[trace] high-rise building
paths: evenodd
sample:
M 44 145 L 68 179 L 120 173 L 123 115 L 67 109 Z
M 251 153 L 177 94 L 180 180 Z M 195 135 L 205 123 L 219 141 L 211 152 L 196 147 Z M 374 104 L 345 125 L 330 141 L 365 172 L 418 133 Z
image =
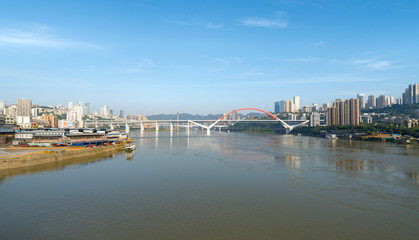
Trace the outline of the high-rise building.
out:
M 359 105 L 359 99 L 352 98 L 350 99 L 345 100 L 345 120 L 344 124 L 347 125 L 359 125 L 359 114 L 360 110 Z
M 316 112 L 314 112 L 310 114 L 310 127 L 315 127 L 320 125 L 320 113 Z
M 358 94 L 357 97 L 359 100 L 360 109 L 364 109 L 365 107 L 365 94 Z
M 5 114 L 6 110 L 6 102 L 5 104 L 4 100 L 0 100 L 0 115 L 7 115 Z
M 279 103 L 278 101 L 274 103 L 274 113 L 279 113 L 280 111 L 280 101 Z
M 388 106 L 389 105 L 389 101 L 390 101 L 388 96 L 384 95 L 381 95 L 377 98 L 376 102 L 377 100 L 376 107 L 379 108 L 383 108 Z
M 5 111 L 6 107 L 5 102 L 4 100 L 0 100 L 0 115 L 5 115 Z
M 100 115 L 103 117 L 108 118 L 110 114 L 109 115 L 109 110 L 107 105 L 104 105 L 100 110 Z
M 287 105 L 286 101 L 282 100 L 281 100 L 279 104 L 280 105 L 279 108 L 279 112 L 282 113 L 286 112 Z
M 84 107 L 84 110 L 85 114 L 86 114 L 90 115 L 91 111 L 90 113 L 90 103 L 87 102 Z
M 73 109 L 73 103 L 71 102 L 68 103 L 68 109 L 70 109 L 68 110 Z
M 399 104 L 399 105 L 403 104 L 402 99 L 402 97 L 398 97 L 400 98 L 397 98 L 395 104 Z
M 120 110 L 120 115 L 119 116 L 120 118 L 124 118 L 124 110 Z
M 285 112 L 294 112 L 294 106 L 293 101 L 289 100 L 286 100 L 286 107 L 285 111 L 286 110 Z
M 370 95 L 369 97 L 368 95 L 368 100 L 367 107 L 370 108 L 376 108 L 376 96 L 374 95 Z
M 16 121 L 18 125 L 24 128 L 30 128 L 31 126 L 30 117 L 31 119 L 31 111 L 32 103 L 31 99 L 18 99 L 17 102 L 17 109 L 16 113 L 17 121 Z
M 419 84 L 410 84 L 405 90 L 405 91 L 402 95 L 402 100 L 403 104 L 412 104 L 419 103 Z
M 340 99 L 338 99 L 334 102 L 332 107 L 328 108 L 327 119 L 327 125 L 359 125 L 359 99 L 351 98 L 353 99 L 348 99 L 344 101 Z
M 294 108 L 294 112 L 298 112 L 300 108 L 300 97 L 298 96 L 294 96 L 293 99 Z
M 29 117 L 31 116 L 31 112 L 32 102 L 30 99 L 18 99 L 17 102 L 17 116 L 22 116 Z
M 74 111 L 76 114 L 76 119 L 74 120 L 78 121 L 82 121 L 83 115 L 83 106 L 78 104 L 75 106 L 74 107 Z
M 46 115 L 45 113 L 43 116 L 43 119 L 49 121 L 50 123 L 50 127 L 55 128 L 59 127 L 58 126 L 58 117 L 52 114 Z
M 390 106 L 394 104 L 395 103 L 394 96 L 388 96 L 388 103 L 387 101 L 388 105 L 389 106 Z

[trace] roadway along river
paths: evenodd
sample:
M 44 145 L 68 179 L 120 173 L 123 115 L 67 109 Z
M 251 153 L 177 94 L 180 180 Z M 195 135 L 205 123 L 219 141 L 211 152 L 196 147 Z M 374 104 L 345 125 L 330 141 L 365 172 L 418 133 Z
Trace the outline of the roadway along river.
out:
M 227 133 L 212 132 L 212 136 L 201 135 L 200 130 L 189 137 L 182 135 L 170 138 L 166 132 L 160 133 L 158 139 L 153 132 L 135 136 L 137 148 L 134 154 L 121 153 L 101 159 L 77 161 L 58 166 L 48 166 L 18 171 L 0 172 L 0 239 L 178 239 L 182 240 L 209 239 L 335 239 L 416 239 L 419 235 L 419 146 L 323 139 L 282 135 Z

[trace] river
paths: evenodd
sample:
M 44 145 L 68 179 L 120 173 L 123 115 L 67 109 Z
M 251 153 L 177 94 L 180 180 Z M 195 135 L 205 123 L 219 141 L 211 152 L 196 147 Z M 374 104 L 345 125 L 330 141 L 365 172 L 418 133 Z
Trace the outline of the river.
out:
M 0 239 L 236 239 L 416 239 L 419 235 L 419 147 L 415 145 L 401 145 L 385 143 L 322 139 L 302 136 L 213 132 L 211 136 L 202 135 L 200 130 L 188 137 L 181 133 L 170 138 L 168 132 L 139 134 L 134 132 L 137 149 L 132 153 L 117 153 L 98 159 L 84 159 L 63 164 L 0 172 Z

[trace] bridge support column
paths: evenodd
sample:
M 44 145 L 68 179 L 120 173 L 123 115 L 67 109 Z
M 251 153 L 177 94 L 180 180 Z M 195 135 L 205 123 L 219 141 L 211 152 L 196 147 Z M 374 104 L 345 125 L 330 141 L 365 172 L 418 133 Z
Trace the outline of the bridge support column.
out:
M 288 134 L 290 133 L 292 129 L 290 128 L 285 128 L 285 133 Z
M 144 132 L 144 126 L 142 122 L 140 124 L 140 133 L 143 134 Z
M 126 135 L 127 134 L 129 134 L 130 130 L 128 123 L 126 123 L 125 128 Z
M 156 133 L 156 135 L 159 131 L 159 128 L 157 120 L 155 123 Z
M 189 123 L 189 122 L 188 120 L 186 128 L 187 136 L 189 136 L 190 131 L 189 126 L 190 128 Z
M 208 126 L 207 131 L 207 136 L 210 136 L 210 128 Z
M 174 135 L 173 134 L 173 125 L 171 121 L 169 126 L 170 132 L 170 136 Z

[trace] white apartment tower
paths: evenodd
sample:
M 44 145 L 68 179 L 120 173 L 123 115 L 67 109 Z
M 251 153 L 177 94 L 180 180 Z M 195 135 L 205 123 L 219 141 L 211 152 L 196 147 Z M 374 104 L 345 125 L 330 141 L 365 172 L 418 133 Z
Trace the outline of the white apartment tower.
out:
M 294 111 L 297 112 L 299 111 L 300 107 L 300 97 L 298 96 L 294 96 L 293 99 L 294 107 Z

